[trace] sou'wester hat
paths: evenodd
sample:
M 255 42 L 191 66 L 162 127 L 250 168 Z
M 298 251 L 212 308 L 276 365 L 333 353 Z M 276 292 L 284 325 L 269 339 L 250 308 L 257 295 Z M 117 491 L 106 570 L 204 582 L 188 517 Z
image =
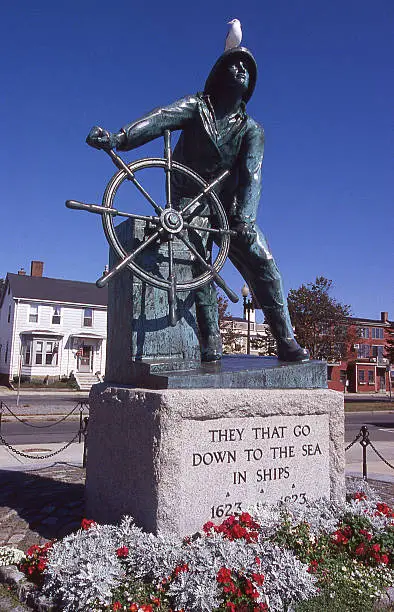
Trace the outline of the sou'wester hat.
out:
M 215 87 L 215 83 L 218 78 L 219 73 L 230 63 L 241 59 L 244 62 L 249 74 L 249 83 L 248 88 L 243 97 L 245 104 L 249 101 L 255 88 L 257 76 L 257 63 L 252 53 L 246 47 L 235 47 L 224 52 L 218 59 L 211 70 L 205 84 L 204 93 L 208 95 L 214 91 Z

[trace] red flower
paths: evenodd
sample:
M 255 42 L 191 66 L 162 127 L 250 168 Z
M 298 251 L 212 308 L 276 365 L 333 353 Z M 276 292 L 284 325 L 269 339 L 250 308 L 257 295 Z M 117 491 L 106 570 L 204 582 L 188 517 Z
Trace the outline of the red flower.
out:
M 94 520 L 83 518 L 81 522 L 81 528 L 84 530 L 89 530 L 89 529 L 97 524 Z
M 264 574 L 252 573 L 252 578 L 254 581 L 258 586 L 262 586 L 264 582 Z
M 215 527 L 215 526 L 213 522 L 209 521 L 210 522 L 206 522 L 203 526 L 203 530 L 205 534 L 209 535 L 213 527 L 214 529 Z
M 143 612 L 153 612 L 153 608 L 150 604 L 146 604 L 141 606 L 141 610 L 143 610 Z
M 364 492 L 356 492 L 354 495 L 354 499 L 358 501 L 365 499 L 367 499 L 367 497 Z
M 372 534 L 366 530 L 364 529 L 360 529 L 359 532 L 362 535 L 369 541 L 372 539 Z
M 218 572 L 217 577 L 217 581 L 224 584 L 232 582 L 231 572 L 228 568 L 224 567 L 222 567 Z
M 117 601 L 113 603 L 112 610 L 116 611 L 117 610 L 121 610 L 122 608 L 122 604 L 118 601 Z
M 230 602 L 226 602 L 226 609 L 227 607 L 230 612 L 236 612 L 236 605 L 235 607 L 234 603 Z
M 125 558 L 127 557 L 129 552 L 129 548 L 125 546 L 118 548 L 116 551 L 118 558 Z
M 138 612 L 139 606 L 135 603 L 134 603 L 130 605 L 129 610 L 131 612 Z
M 394 518 L 394 512 L 387 504 L 383 502 L 379 502 L 376 506 L 378 513 L 382 514 L 390 518 Z M 376 512 L 375 515 L 379 515 Z
M 359 544 L 355 550 L 355 554 L 359 556 L 364 555 L 366 551 L 366 548 L 364 543 L 363 542 Z
M 371 548 L 372 548 L 373 551 L 378 552 L 380 551 L 380 546 L 377 542 L 377 544 L 373 544 Z
M 389 556 L 385 553 L 380 556 L 380 562 L 387 565 L 389 562 Z
M 245 594 L 248 595 L 254 599 L 256 599 L 260 596 L 259 595 L 252 582 L 248 579 L 246 579 L 245 582 Z
M 253 521 L 249 513 L 245 512 L 242 512 L 240 516 L 240 521 L 249 525 L 253 523 Z
M 173 574 L 176 576 L 180 573 L 189 571 L 189 567 L 187 563 L 186 564 L 182 564 L 175 567 Z
M 307 571 L 310 573 L 316 573 L 318 565 L 318 562 L 316 560 L 312 560 L 309 566 Z
M 255 562 L 257 565 L 261 565 L 261 560 L 260 558 L 256 556 L 255 558 Z

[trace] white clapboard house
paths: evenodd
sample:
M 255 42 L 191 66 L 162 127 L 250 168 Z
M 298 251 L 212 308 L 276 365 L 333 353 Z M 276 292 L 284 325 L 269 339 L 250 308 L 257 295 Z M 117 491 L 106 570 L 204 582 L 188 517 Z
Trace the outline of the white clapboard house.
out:
M 31 274 L 27 275 L 22 268 L 17 274 L 8 273 L 5 282 L 0 300 L 0 380 L 6 383 L 14 380 L 21 375 L 22 379 L 52 381 L 74 375 L 81 389 L 87 389 L 104 374 L 107 325 L 107 290 L 98 288 L 92 283 L 43 277 L 43 262 L 32 261 L 31 266 Z

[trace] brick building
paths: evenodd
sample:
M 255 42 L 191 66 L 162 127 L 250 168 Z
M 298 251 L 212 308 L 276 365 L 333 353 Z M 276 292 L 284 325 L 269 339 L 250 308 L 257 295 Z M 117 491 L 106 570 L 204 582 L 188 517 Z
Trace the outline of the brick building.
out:
M 348 318 L 352 340 L 348 353 L 348 358 L 338 363 L 328 363 L 328 380 L 329 388 L 340 391 L 344 391 L 345 385 L 348 392 L 355 393 L 386 393 L 390 388 L 390 376 L 393 377 L 394 371 L 390 369 L 390 364 L 384 356 L 386 341 L 394 331 L 394 322 L 388 321 L 388 312 L 381 312 L 381 319 L 366 319 L 352 316 Z

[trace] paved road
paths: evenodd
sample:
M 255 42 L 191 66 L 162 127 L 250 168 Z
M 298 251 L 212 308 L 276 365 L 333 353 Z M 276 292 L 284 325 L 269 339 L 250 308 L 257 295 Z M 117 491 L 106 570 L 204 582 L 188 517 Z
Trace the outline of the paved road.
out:
M 15 392 L 5 392 L 1 389 L 0 394 L 0 400 L 14 412 L 20 415 L 40 415 L 63 414 L 67 414 L 76 404 L 82 400 L 87 400 L 88 396 L 87 392 L 30 392 L 23 391 L 19 398 L 19 406 L 17 406 L 17 396 Z M 7 412 L 5 406 L 3 411 Z
M 392 441 L 394 444 L 394 410 L 387 412 L 371 412 L 349 413 L 345 413 L 345 439 L 346 443 L 351 442 L 359 432 L 362 425 L 366 425 L 369 431 L 371 440 L 385 442 Z
M 27 424 L 18 422 L 14 417 L 3 414 L 1 433 L 10 444 L 25 444 L 25 442 L 47 443 L 68 442 L 79 429 L 79 409 L 77 409 L 73 416 L 58 424 L 54 421 L 57 417 L 34 419 L 22 418 Z M 367 425 L 371 440 L 378 442 L 394 442 L 394 410 L 389 412 L 375 412 L 345 413 L 345 440 L 346 444 L 352 441 L 359 432 L 362 425 Z

